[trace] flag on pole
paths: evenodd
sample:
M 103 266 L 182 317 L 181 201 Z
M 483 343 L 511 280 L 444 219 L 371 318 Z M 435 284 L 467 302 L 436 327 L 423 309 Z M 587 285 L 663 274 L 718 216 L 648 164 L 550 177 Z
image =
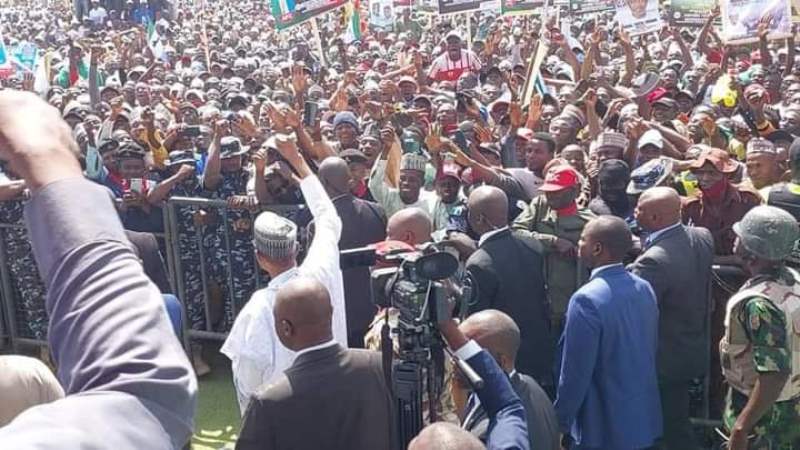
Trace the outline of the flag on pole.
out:
M 350 43 L 361 39 L 361 28 L 360 5 L 360 0 L 352 0 L 345 5 L 344 21 L 345 19 L 345 31 L 342 37 L 345 43 Z
M 164 47 L 161 41 L 161 37 L 156 28 L 156 24 L 148 17 L 145 18 L 146 25 L 146 29 L 147 39 L 148 45 L 156 59 L 163 59 L 164 55 Z
M 0 32 L 0 66 L 5 66 L 9 64 L 9 55 L 6 49 L 6 48 L 2 34 L 2 32 Z
M 536 42 L 535 49 L 531 58 L 526 79 L 522 93 L 522 105 L 529 105 L 535 91 L 541 94 L 547 93 L 547 89 L 542 78 L 540 68 L 548 52 L 549 46 L 541 40 Z

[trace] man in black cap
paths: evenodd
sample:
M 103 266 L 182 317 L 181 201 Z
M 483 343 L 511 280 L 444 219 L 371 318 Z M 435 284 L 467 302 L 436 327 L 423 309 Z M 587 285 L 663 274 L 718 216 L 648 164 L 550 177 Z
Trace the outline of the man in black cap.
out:
M 598 196 L 591 201 L 588 206 L 591 211 L 597 215 L 603 215 L 610 214 L 624 219 L 632 218 L 633 206 L 629 200 L 626 190 L 630 179 L 630 170 L 628 166 L 624 161 L 616 159 L 603 161 L 600 165 L 598 175 Z
M 367 182 L 369 176 L 370 166 L 370 161 L 364 153 L 358 150 L 352 149 L 348 149 L 339 153 L 339 157 L 345 161 L 351 174 L 352 184 L 350 191 L 356 197 L 363 200 L 374 202 L 374 199 L 371 194 L 368 187 Z M 362 138 L 362 147 L 365 140 Z

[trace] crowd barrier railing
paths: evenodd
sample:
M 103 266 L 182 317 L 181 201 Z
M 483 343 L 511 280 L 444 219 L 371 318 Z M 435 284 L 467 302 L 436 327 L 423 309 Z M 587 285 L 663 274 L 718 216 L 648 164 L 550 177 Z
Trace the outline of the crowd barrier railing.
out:
M 299 218 L 307 208 L 296 205 L 270 205 L 253 211 L 237 212 L 229 208 L 226 201 L 202 198 L 172 197 L 164 206 L 164 233 L 153 233 L 160 243 L 172 292 L 182 304 L 183 343 L 188 352 L 192 339 L 224 339 L 235 317 L 254 291 L 267 285 L 268 275 L 259 268 L 252 242 L 252 223 L 259 212 L 268 210 L 293 219 Z M 47 319 L 44 311 L 45 289 L 33 257 L 24 222 L 20 220 L 11 223 L 0 223 L 0 347 L 7 346 L 16 352 L 21 345 L 46 346 Z M 216 218 L 213 222 L 201 226 L 185 227 L 181 222 L 188 214 L 184 209 L 195 215 L 198 211 Z M 237 270 L 246 265 L 252 275 L 245 281 Z M 36 330 L 27 320 L 32 316 L 39 318 Z M 299 225 L 300 235 L 304 235 L 305 227 Z M 235 226 L 248 225 L 246 232 Z M 200 280 L 199 286 L 190 283 Z M 15 254 L 8 254 L 11 246 Z

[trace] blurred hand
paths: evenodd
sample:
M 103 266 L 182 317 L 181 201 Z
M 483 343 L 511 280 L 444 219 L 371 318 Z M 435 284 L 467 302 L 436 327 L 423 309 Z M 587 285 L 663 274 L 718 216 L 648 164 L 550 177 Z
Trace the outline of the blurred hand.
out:
M 176 174 L 177 178 L 181 181 L 185 180 L 189 178 L 194 175 L 195 171 L 195 167 L 191 165 L 187 164 L 181 165 Z
M 35 190 L 60 179 L 81 177 L 82 173 L 76 157 L 79 151 L 72 137 L 72 132 L 62 119 L 59 111 L 32 93 L 19 91 L 3 90 L 0 94 L 0 159 L 8 161 L 11 169 L 26 181 L 29 188 Z

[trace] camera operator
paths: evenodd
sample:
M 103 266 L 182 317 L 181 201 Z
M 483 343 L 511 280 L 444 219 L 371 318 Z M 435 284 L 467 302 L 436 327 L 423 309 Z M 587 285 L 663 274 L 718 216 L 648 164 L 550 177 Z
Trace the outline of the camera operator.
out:
M 390 217 L 387 226 L 387 242 L 396 241 L 405 244 L 408 251 L 414 251 L 415 246 L 431 241 L 432 225 L 431 219 L 426 212 L 418 208 L 411 207 L 400 210 Z M 398 320 L 399 312 L 393 308 L 379 310 L 364 337 L 365 348 L 373 350 L 381 350 L 381 331 L 384 325 L 387 314 L 390 329 L 396 329 Z M 436 407 L 437 419 L 452 423 L 458 423 L 455 405 L 451 394 L 447 388 L 440 393 Z M 426 391 L 424 395 L 422 409 L 424 422 L 429 423 L 429 411 Z M 453 373 L 450 366 L 445 364 L 445 384 L 449 383 Z M 393 340 L 395 356 L 397 355 L 397 339 Z

